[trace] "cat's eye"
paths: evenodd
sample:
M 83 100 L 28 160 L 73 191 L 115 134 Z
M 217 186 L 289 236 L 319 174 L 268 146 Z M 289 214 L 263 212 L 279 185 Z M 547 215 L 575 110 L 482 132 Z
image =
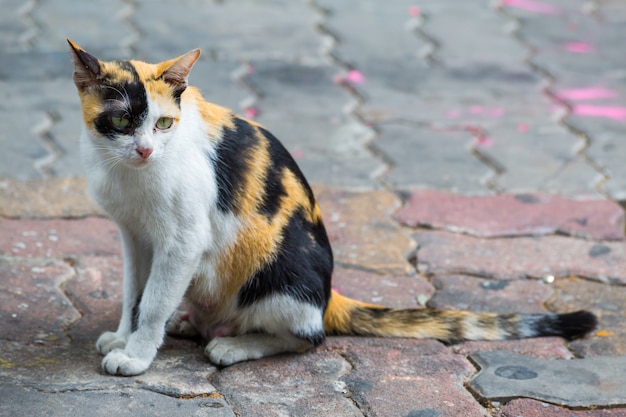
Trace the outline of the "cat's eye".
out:
M 112 116 L 111 118 L 111 122 L 113 126 L 117 129 L 124 129 L 128 126 L 130 122 L 128 118 L 122 117 L 118 117 Z
M 157 120 L 156 124 L 156 128 L 163 130 L 168 129 L 172 126 L 173 122 L 173 118 L 169 117 L 162 117 Z

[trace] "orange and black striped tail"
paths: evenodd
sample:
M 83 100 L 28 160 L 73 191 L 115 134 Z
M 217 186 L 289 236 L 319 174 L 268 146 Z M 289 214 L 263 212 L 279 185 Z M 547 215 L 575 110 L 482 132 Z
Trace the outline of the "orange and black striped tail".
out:
M 362 302 L 345 297 L 333 290 L 324 318 L 324 328 L 328 335 L 354 335 L 388 337 L 432 338 L 450 343 L 466 340 L 493 340 L 516 339 L 545 336 L 558 336 L 570 340 L 585 336 L 596 327 L 597 319 L 592 313 L 585 311 L 562 314 L 512 314 L 478 313 L 463 311 L 442 310 L 429 308 L 421 309 L 395 309 Z

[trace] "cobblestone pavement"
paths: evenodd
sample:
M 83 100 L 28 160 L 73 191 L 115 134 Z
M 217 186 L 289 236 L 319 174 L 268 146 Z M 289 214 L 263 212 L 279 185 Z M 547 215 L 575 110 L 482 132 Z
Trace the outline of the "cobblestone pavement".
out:
M 626 398 L 616 369 L 626 369 L 626 257 L 623 204 L 626 199 L 626 57 L 623 46 L 626 3 L 619 0 L 358 0 L 223 0 L 118 0 L 79 2 L 64 0 L 4 0 L 0 23 L 0 314 L 0 415 L 117 416 L 381 416 L 385 417 L 494 416 L 600 417 L 626 415 Z M 320 201 L 337 260 L 334 284 L 346 295 L 391 306 L 430 306 L 481 311 L 562 312 L 585 308 L 600 316 L 597 332 L 572 344 L 556 338 L 498 342 L 469 342 L 448 346 L 432 340 L 335 337 L 311 353 L 275 357 L 219 369 L 208 363 L 198 342 L 168 338 L 148 372 L 133 379 L 105 376 L 93 344 L 101 331 L 115 329 L 120 312 L 122 263 L 116 227 L 87 199 L 77 143 L 80 119 L 66 36 L 103 59 L 136 58 L 152 61 L 173 57 L 199 46 L 204 52 L 190 79 L 210 99 L 260 121 L 283 141 L 309 178 Z

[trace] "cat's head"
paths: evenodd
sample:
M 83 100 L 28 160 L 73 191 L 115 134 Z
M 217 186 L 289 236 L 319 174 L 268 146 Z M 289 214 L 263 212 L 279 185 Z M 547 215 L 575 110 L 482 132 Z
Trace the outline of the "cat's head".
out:
M 179 124 L 181 112 L 181 97 L 187 86 L 187 76 L 200 54 L 200 49 L 193 50 L 177 58 L 156 64 L 149 64 L 139 61 L 122 61 L 104 62 L 91 55 L 68 39 L 74 62 L 74 70 L 73 79 L 79 93 L 84 121 L 95 148 L 104 153 L 105 160 L 113 164 L 121 163 L 134 167 L 145 166 L 162 155 L 165 145 L 173 135 Z

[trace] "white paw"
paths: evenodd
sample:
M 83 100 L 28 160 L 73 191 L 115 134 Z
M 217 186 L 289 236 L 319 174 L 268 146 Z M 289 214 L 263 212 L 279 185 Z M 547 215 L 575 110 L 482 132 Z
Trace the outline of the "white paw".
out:
M 195 336 L 199 334 L 195 327 L 188 320 L 182 319 L 180 315 L 176 314 L 170 318 L 166 324 L 166 333 L 172 336 L 185 337 L 191 337 Z
M 264 356 L 261 351 L 260 353 L 250 349 L 248 344 L 240 342 L 237 337 L 219 337 L 212 340 L 205 348 L 205 355 L 215 364 L 223 366 L 228 366 L 243 361 L 260 358 Z
M 102 361 L 102 369 L 107 373 L 113 375 L 132 376 L 140 374 L 146 371 L 150 365 L 151 360 L 148 360 L 140 358 L 135 358 L 128 356 L 124 350 L 120 349 L 116 349 L 107 354 Z
M 118 336 L 117 333 L 111 332 L 104 332 L 98 339 L 96 343 L 96 347 L 98 351 L 101 355 L 105 355 L 114 350 L 115 349 L 122 349 L 126 346 L 127 340 L 125 337 Z

